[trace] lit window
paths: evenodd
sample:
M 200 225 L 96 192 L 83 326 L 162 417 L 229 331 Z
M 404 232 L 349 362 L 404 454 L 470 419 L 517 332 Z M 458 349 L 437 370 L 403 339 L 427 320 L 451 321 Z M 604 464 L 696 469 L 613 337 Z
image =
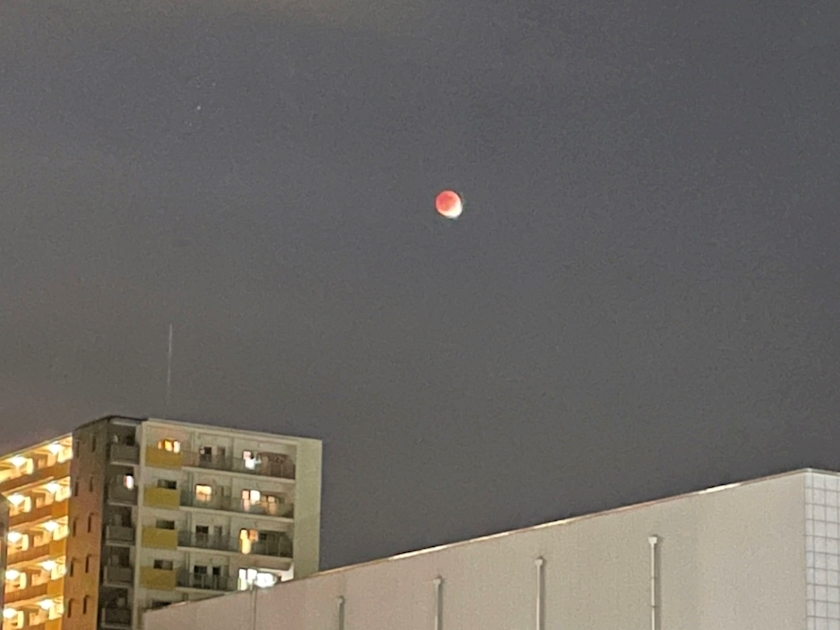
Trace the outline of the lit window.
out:
M 180 441 L 176 440 L 168 439 L 164 439 L 159 441 L 158 448 L 169 452 L 176 453 L 181 453 L 181 445 Z
M 243 502 L 254 503 L 259 503 L 261 496 L 260 490 L 243 490 L 241 495 Z
M 12 457 L 10 461 L 14 467 L 19 468 L 23 467 L 30 459 L 20 455 L 16 456 Z
M 133 475 L 128 474 L 123 477 L 123 483 L 124 487 L 130 490 L 134 489 L 135 485 L 135 480 Z
M 243 455 L 244 465 L 246 469 L 252 470 L 256 469 L 258 461 L 256 455 L 251 451 L 243 451 Z
M 195 496 L 198 501 L 210 501 L 212 498 L 212 487 L 208 485 L 199 484 L 195 486 Z
M 61 484 L 60 484 L 56 482 L 49 482 L 45 487 L 45 488 L 48 492 L 52 494 L 56 494 L 61 488 Z

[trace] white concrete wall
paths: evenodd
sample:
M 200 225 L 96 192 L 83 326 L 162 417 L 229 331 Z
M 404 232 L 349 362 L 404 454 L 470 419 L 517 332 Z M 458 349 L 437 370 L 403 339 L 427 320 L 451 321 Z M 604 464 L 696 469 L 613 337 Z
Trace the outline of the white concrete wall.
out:
M 144 630 L 435 630 L 435 577 L 442 576 L 442 630 L 581 630 L 650 630 L 650 534 L 660 536 L 658 560 L 660 611 L 658 628 L 701 630 L 806 630 L 806 625 L 805 472 L 800 472 L 736 486 L 580 518 L 320 574 L 257 593 L 256 620 L 252 625 L 253 597 L 249 592 L 147 614 Z M 544 558 L 544 625 L 536 627 L 537 557 Z M 339 623 L 337 597 L 345 597 L 344 624 Z

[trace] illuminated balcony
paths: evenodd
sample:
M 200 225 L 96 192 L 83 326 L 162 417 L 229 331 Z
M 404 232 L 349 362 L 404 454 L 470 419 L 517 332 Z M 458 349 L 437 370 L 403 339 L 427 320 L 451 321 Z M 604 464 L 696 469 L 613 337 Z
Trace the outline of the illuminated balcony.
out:
M 21 512 L 9 517 L 9 525 L 10 529 L 16 528 L 26 524 L 34 524 L 41 521 L 48 520 L 56 520 L 67 517 L 69 512 L 69 502 L 66 500 L 49 502 L 34 508 L 27 512 Z
M 62 463 L 56 463 L 40 468 L 35 469 L 30 473 L 11 477 L 0 483 L 0 493 L 8 493 L 18 488 L 57 479 L 69 477 L 70 473 L 70 462 L 66 461 Z
M 140 569 L 140 585 L 145 588 L 156 590 L 174 590 L 176 585 L 176 572 L 173 570 L 156 568 L 147 566 Z
M 36 625 L 31 625 L 27 626 L 22 630 L 62 630 L 62 621 L 59 617 L 59 619 L 53 619 L 40 623 Z
M 43 599 L 48 597 L 53 598 L 62 596 L 63 590 L 63 578 L 58 578 L 37 585 L 29 586 L 25 588 L 12 590 L 6 590 L 4 597 L 6 606 L 14 604 L 20 606 L 32 601 Z
M 34 563 L 49 559 L 54 559 L 65 556 L 66 550 L 67 538 L 59 540 L 54 540 L 48 543 L 34 546 L 24 550 L 17 550 L 9 549 L 7 559 L 7 564 L 9 567 L 22 564 Z
M 205 469 L 281 479 L 291 481 L 295 480 L 295 465 L 287 456 L 275 454 L 273 458 L 269 457 L 262 459 L 247 459 L 214 454 L 209 454 L 194 452 L 182 452 L 182 466 L 187 467 Z
M 0 492 L 7 493 L 11 490 L 31 484 L 38 483 L 54 478 L 60 478 L 69 476 L 69 468 L 72 457 L 72 446 L 69 436 L 59 441 L 39 446 L 0 461 Z

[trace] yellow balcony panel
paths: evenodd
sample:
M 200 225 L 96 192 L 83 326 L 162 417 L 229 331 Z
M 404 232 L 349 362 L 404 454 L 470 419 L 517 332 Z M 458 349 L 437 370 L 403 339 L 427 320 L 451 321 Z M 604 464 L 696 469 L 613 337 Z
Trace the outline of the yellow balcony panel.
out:
M 168 509 L 179 509 L 180 503 L 180 493 L 175 489 L 163 488 L 155 486 L 147 486 L 144 491 L 144 505 L 151 507 L 158 507 Z
M 55 559 L 66 555 L 66 538 L 52 541 L 50 543 L 36 546 L 22 551 L 9 551 L 6 563 L 10 566 L 17 564 L 37 562 L 47 558 Z
M 8 479 L 0 483 L 0 493 L 8 493 L 13 490 L 39 483 L 53 479 L 58 479 L 70 476 L 70 460 L 64 462 L 51 465 L 36 469 L 31 474 L 25 474 Z
M 174 570 L 158 569 L 151 567 L 141 567 L 140 574 L 140 585 L 145 588 L 157 590 L 174 590 L 176 583 L 176 574 Z
M 52 619 L 40 624 L 32 626 L 27 626 L 25 630 L 61 630 L 62 626 L 62 621 L 59 617 L 58 619 Z
M 46 583 L 21 589 L 5 592 L 5 604 L 19 603 L 39 599 L 46 597 L 57 597 L 63 595 L 63 578 L 55 580 L 52 580 Z
M 145 527 L 142 531 L 142 547 L 161 549 L 176 549 L 178 541 L 178 534 L 177 530 L 154 528 L 156 527 Z
M 182 467 L 182 454 L 164 450 L 153 446 L 146 448 L 145 455 L 145 464 L 152 467 L 172 469 L 178 469 Z

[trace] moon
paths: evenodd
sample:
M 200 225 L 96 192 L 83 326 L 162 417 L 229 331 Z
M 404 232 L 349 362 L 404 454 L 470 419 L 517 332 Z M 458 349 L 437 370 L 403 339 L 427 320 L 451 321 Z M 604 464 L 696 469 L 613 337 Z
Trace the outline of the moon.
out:
M 444 190 L 437 195 L 435 203 L 437 212 L 444 217 L 450 219 L 457 219 L 461 214 L 463 210 L 463 205 L 460 196 L 455 192 L 451 190 Z

